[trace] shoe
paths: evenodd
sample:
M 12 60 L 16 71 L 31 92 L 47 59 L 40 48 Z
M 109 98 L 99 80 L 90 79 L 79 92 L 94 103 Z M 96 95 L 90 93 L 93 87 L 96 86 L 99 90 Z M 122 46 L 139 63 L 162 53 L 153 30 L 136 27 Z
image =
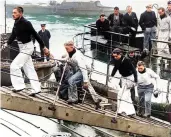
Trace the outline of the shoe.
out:
M 16 90 L 17 89 L 13 89 L 11 90 L 15 93 L 23 91 L 25 88 L 24 89 Z
M 41 91 L 37 92 L 35 92 L 28 95 L 34 97 L 36 96 L 34 95 L 41 93 Z
M 78 100 L 75 100 L 69 99 L 67 100 L 68 104 L 77 104 L 78 102 Z
M 97 101 L 95 103 L 95 108 L 96 110 L 101 108 L 100 103 L 102 100 L 103 99 L 97 99 Z
M 150 118 L 151 115 L 149 114 L 144 114 L 143 117 L 146 118 Z

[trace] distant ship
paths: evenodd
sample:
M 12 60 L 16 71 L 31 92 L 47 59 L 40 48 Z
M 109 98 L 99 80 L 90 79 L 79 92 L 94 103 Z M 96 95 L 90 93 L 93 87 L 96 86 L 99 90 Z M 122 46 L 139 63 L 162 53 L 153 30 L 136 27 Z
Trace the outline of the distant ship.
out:
M 28 14 L 43 15 L 49 15 L 53 14 L 53 12 L 54 6 L 46 4 L 47 3 L 41 3 L 35 4 L 29 3 L 26 3 L 22 4 L 6 4 L 6 8 L 7 14 L 8 15 L 12 14 L 13 7 L 14 8 L 18 6 L 20 6 L 24 8 L 24 14 Z
M 24 13 L 27 14 L 34 14 L 51 15 L 55 15 L 53 14 L 60 15 L 85 15 L 90 16 L 99 15 L 100 13 L 104 13 L 107 15 L 108 15 L 113 12 L 113 7 L 108 7 L 104 6 L 99 2 L 101 1 L 94 1 L 76 0 L 65 0 L 61 3 L 59 3 L 55 1 L 50 1 L 49 4 L 43 3 L 34 4 L 28 3 L 22 4 L 24 5 L 9 4 L 5 5 L 7 6 L 7 14 L 12 13 L 12 9 L 17 6 L 22 6 L 24 9 Z

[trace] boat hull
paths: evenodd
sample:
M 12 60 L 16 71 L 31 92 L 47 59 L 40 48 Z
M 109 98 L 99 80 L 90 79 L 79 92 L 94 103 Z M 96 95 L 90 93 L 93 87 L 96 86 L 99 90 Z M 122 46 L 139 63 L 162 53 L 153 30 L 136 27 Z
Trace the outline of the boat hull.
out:
M 34 66 L 38 76 L 39 80 L 46 80 L 44 81 L 48 80 L 53 72 L 53 68 L 55 65 L 55 63 L 53 62 L 48 61 L 50 62 L 38 62 L 34 63 Z M 10 75 L 10 63 L 8 63 L 8 64 L 4 66 L 4 64 L 3 66 L 1 61 L 1 85 L 2 86 L 10 86 L 12 85 Z M 28 82 L 28 80 L 24 74 L 23 72 L 24 79 L 25 77 L 25 82 Z

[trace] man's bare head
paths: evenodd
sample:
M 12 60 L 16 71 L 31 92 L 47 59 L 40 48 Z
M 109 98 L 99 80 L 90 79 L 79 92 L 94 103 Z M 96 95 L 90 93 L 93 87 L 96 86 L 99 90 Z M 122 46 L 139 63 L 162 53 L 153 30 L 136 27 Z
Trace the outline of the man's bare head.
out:
M 69 41 L 65 43 L 64 46 L 66 50 L 69 54 L 71 52 L 75 49 L 74 45 L 74 42 L 73 41 Z
M 15 7 L 13 10 L 13 11 L 12 15 L 14 20 L 16 20 L 22 17 L 23 15 L 24 10 L 23 9 L 22 7 Z

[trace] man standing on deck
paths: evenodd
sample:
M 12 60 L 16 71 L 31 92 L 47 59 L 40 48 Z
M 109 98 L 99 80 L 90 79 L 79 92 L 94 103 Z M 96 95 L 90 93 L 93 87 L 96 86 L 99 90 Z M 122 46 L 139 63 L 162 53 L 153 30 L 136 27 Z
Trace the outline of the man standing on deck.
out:
M 101 14 L 100 17 L 96 22 L 96 27 L 99 35 L 100 34 L 101 34 L 105 37 L 103 38 L 109 39 L 110 38 L 108 33 L 105 33 L 105 31 L 109 31 L 109 22 L 106 18 L 105 20 L 105 14 Z
M 135 86 L 134 82 L 135 83 L 137 83 L 137 72 L 135 68 L 131 62 L 131 60 L 129 58 L 125 57 L 122 55 L 122 51 L 118 48 L 116 48 L 115 50 L 114 48 L 112 55 L 115 61 L 114 62 L 114 68 L 111 75 L 113 77 L 117 71 L 118 70 L 122 77 L 121 81 L 122 85 L 121 83 L 122 91 L 121 89 L 118 93 L 118 100 L 117 105 L 118 109 L 118 113 L 122 113 L 127 115 L 131 115 L 135 114 L 135 109 L 133 103 L 132 105 L 131 95 L 131 91 L 130 93 L 131 88 Z
M 127 6 L 127 12 L 123 17 L 123 25 L 125 29 L 124 29 L 127 34 L 131 33 L 130 44 L 130 46 L 136 47 L 136 41 L 135 39 L 137 31 L 138 25 L 138 20 L 135 12 L 132 12 L 132 8 L 131 6 Z
M 148 5 L 146 6 L 146 10 L 145 12 L 141 14 L 139 22 L 139 24 L 144 32 L 144 40 L 143 49 L 145 53 L 146 51 L 146 54 L 149 54 L 149 49 L 150 51 L 149 44 L 149 43 L 151 39 L 155 39 L 156 38 L 156 34 L 157 20 L 156 16 L 154 11 L 152 11 L 152 5 Z M 154 46 L 153 42 L 151 41 L 152 42 L 152 46 Z
M 158 9 L 158 14 L 160 15 L 158 29 L 158 40 L 161 41 L 159 40 L 164 41 L 169 41 L 171 38 L 171 20 L 170 16 L 167 16 L 165 12 L 165 9 L 162 7 Z M 167 43 L 158 42 L 157 45 L 158 53 L 165 53 L 169 54 L 170 53 L 169 51 L 169 47 Z
M 34 68 L 34 67 L 31 56 L 34 50 L 34 46 L 31 40 L 32 35 L 39 43 L 45 54 L 45 55 L 49 55 L 50 54 L 48 49 L 45 46 L 43 42 L 40 37 L 34 29 L 31 23 L 24 18 L 23 15 L 23 11 L 24 11 L 22 7 L 17 7 L 13 9 L 13 18 L 15 21 L 11 36 L 10 37 L 7 43 L 9 45 L 16 39 L 17 39 L 20 51 L 20 52 L 16 57 L 11 64 L 10 69 L 11 77 L 11 81 L 14 88 L 13 91 L 16 92 L 22 91 L 25 87 L 24 80 L 22 76 L 21 68 L 23 67 L 25 73 L 30 80 L 30 81 L 32 88 L 32 92 L 30 95 L 30 96 L 34 96 L 36 94 L 40 93 L 41 91 L 40 83 L 39 83 L 37 74 Z
M 51 37 L 51 35 L 49 31 L 49 30 L 46 29 L 46 24 L 41 24 L 41 29 L 38 33 L 41 38 L 44 42 L 47 48 L 49 49 L 49 41 Z M 41 56 L 43 61 L 44 61 L 44 53 L 40 45 Z M 47 58 L 47 61 L 49 61 L 49 58 Z
M 120 32 L 120 28 L 123 24 L 122 20 L 123 22 L 123 14 L 119 13 L 119 8 L 117 7 L 114 8 L 114 13 L 110 14 L 108 18 L 108 19 L 110 23 L 110 29 L 115 32 Z
M 168 6 L 166 10 L 166 15 L 171 17 L 171 1 L 168 1 L 167 5 L 168 3 Z M 169 44 L 169 45 L 170 55 L 171 53 L 171 44 Z M 171 41 L 171 40 L 170 39 L 170 41 Z

